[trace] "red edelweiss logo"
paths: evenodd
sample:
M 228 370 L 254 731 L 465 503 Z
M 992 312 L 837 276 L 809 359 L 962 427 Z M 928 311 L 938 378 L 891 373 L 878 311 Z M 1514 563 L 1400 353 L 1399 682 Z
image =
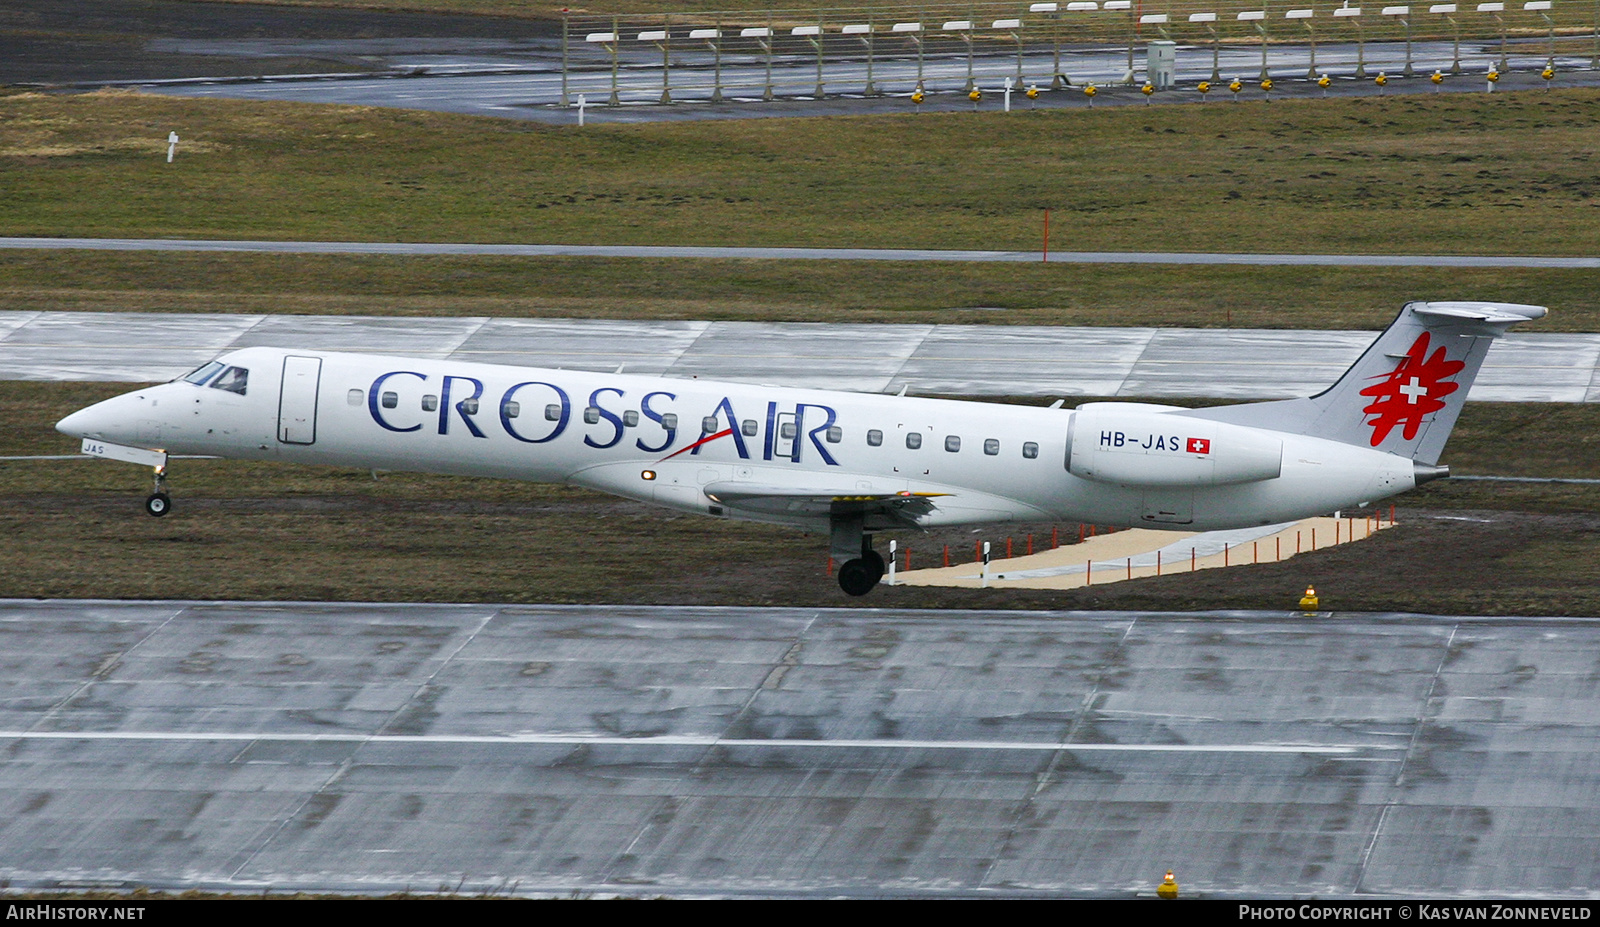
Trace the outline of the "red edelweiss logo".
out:
M 1375 417 L 1368 423 L 1374 429 L 1370 444 L 1375 447 L 1381 444 L 1395 427 L 1402 427 L 1405 441 L 1414 439 L 1425 416 L 1445 407 L 1443 399 L 1459 389 L 1459 384 L 1444 381 L 1462 370 L 1466 363 L 1447 359 L 1445 347 L 1440 347 L 1429 357 L 1430 335 L 1424 331 L 1391 373 L 1383 377 L 1381 381 L 1360 391 L 1360 395 L 1372 397 L 1373 401 L 1363 409 L 1364 413 Z
M 1209 439 L 1195 438 L 1188 438 L 1186 446 L 1187 453 L 1205 455 L 1210 453 L 1210 443 Z

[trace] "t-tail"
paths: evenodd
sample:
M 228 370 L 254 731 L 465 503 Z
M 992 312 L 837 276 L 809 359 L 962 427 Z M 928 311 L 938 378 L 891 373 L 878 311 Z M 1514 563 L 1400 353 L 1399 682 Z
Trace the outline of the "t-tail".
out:
M 1465 301 L 1407 303 L 1397 317 L 1333 386 L 1310 398 L 1203 409 L 1183 414 L 1267 429 L 1315 436 L 1391 453 L 1417 461 L 1419 482 L 1449 472 L 1436 465 L 1492 342 L 1513 325 L 1545 316 L 1546 307 L 1505 303 Z

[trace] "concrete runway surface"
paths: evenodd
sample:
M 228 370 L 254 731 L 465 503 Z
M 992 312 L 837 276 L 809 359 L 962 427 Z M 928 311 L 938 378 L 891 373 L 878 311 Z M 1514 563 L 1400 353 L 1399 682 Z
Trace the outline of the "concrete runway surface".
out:
M 404 355 L 512 365 L 605 371 L 872 392 L 896 392 L 904 386 L 913 395 L 1274 398 L 1313 394 L 1335 381 L 1377 335 L 1372 331 L 1321 331 L 665 321 L 60 312 L 0 312 L 0 379 L 149 382 L 172 379 L 230 349 L 255 345 Z M 1600 401 L 1600 334 L 1518 332 L 1495 343 L 1469 396 L 1474 400 L 1579 402 Z
M 4 814 L 0 816 L 0 871 L 11 889 L 60 886 L 363 891 L 427 890 L 725 896 L 1129 896 L 1150 892 L 1169 867 L 1190 896 L 1589 897 L 1600 873 L 1596 697 L 1600 620 L 1226 612 L 1169 614 L 779 609 L 0 600 Z

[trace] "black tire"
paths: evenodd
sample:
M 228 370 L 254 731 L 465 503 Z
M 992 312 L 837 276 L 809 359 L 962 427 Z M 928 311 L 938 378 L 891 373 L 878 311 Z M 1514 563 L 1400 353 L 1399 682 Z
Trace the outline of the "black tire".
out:
M 150 516 L 161 517 L 167 514 L 171 508 L 171 499 L 166 493 L 157 492 L 148 496 L 144 503 L 145 509 Z
M 861 559 L 854 559 L 844 563 L 838 570 L 838 579 L 841 589 L 847 594 L 853 596 L 862 596 L 871 591 L 878 583 L 881 574 L 875 573 L 869 563 Z
M 874 550 L 869 549 L 864 551 L 862 559 L 873 572 L 873 583 L 876 584 L 885 575 L 887 567 L 884 558 Z

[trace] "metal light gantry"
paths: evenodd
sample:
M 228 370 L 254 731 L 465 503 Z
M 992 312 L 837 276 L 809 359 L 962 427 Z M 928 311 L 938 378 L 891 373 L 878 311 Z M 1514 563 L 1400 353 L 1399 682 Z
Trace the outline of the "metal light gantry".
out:
M 1261 46 L 1260 80 L 1271 79 L 1272 21 L 1282 18 L 1285 29 L 1305 27 L 1308 79 L 1318 80 L 1328 36 L 1342 33 L 1356 44 L 1355 77 L 1367 77 L 1366 38 L 1404 45 L 1404 66 L 1396 73 L 1418 74 L 1419 39 L 1451 37 L 1451 58 L 1447 68 L 1437 54 L 1440 72 L 1462 73 L 1462 37 L 1499 38 L 1497 71 L 1509 71 L 1509 31 L 1546 34 L 1544 68 L 1553 71 L 1557 58 L 1556 32 L 1595 33 L 1590 65 L 1600 68 L 1600 0 L 1594 0 L 1594 23 L 1589 23 L 1588 5 L 1572 0 L 1516 0 L 1512 11 L 1504 0 L 1395 5 L 1364 9 L 1351 0 L 1335 8 L 1314 0 L 1289 1 L 1275 9 L 1269 0 L 1077 0 L 1022 3 L 1015 0 L 961 0 L 945 3 L 755 13 L 687 13 L 647 16 L 566 14 L 561 29 L 560 105 L 569 106 L 580 89 L 598 98 L 601 67 L 609 77 L 608 105 L 636 102 L 648 88 L 662 105 L 695 98 L 721 103 L 735 86 L 760 87 L 761 100 L 801 94 L 794 72 L 810 64 L 809 97 L 841 92 L 842 74 L 830 75 L 830 67 L 850 60 L 865 64 L 864 95 L 881 96 L 895 60 L 908 72 L 914 55 L 917 91 L 928 92 L 928 52 L 941 55 L 940 37 L 961 42 L 962 89 L 970 94 L 1003 56 L 1014 59 L 1003 71 L 1015 87 L 1033 83 L 1056 90 L 1073 85 L 1061 48 L 1077 36 L 1096 44 L 1110 41 L 1126 59 L 1121 83 L 1135 82 L 1140 71 L 1139 48 L 1159 32 L 1163 41 L 1211 45 L 1211 80 L 1220 82 L 1220 45 L 1248 35 Z M 648 81 L 623 81 L 622 59 L 649 76 Z M 743 54 L 750 65 L 736 74 L 725 67 Z M 976 60 L 981 48 L 990 68 L 980 75 Z M 652 47 L 660 52 L 654 66 L 640 53 Z M 602 54 L 584 61 L 584 47 Z M 691 46 L 710 53 L 691 58 Z M 910 42 L 885 44 L 879 36 Z M 1428 13 L 1419 33 L 1417 16 Z

